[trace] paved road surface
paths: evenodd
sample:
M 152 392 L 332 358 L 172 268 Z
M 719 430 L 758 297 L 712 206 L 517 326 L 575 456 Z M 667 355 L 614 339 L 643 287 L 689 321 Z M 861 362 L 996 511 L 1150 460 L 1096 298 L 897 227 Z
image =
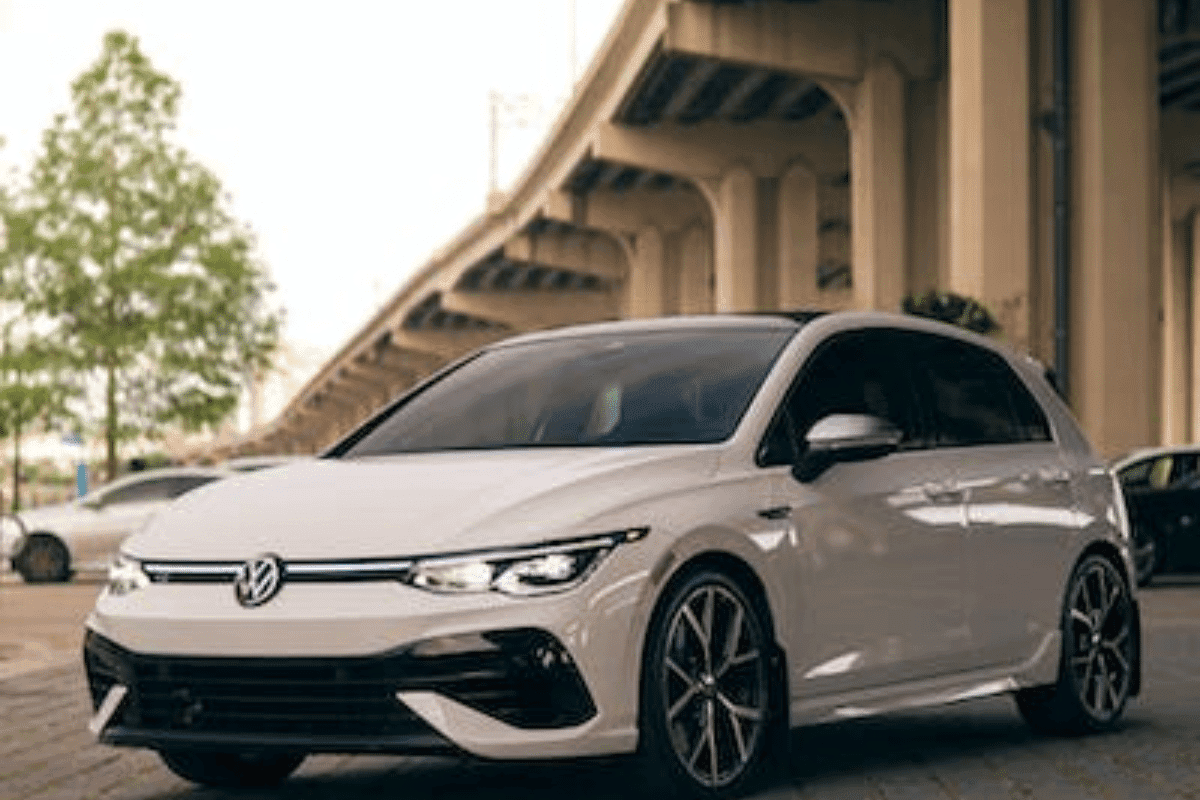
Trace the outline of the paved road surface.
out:
M 789 777 L 766 790 L 760 797 L 800 800 L 946 800 L 954 797 L 975 800 L 1125 800 L 1200 799 L 1200 584 L 1159 584 L 1142 594 L 1146 631 L 1146 684 L 1119 733 L 1061 741 L 1039 737 L 1024 727 L 1007 697 L 978 701 L 942 709 L 805 729 L 797 733 Z M 78 644 L 78 628 L 97 586 L 33 587 L 5 583 L 0 586 L 0 644 L 27 636 L 37 650 L 6 678 L 0 671 L 0 800 L 142 800 L 246 798 L 437 798 L 441 800 L 521 800 L 569 792 L 574 800 L 629 797 L 634 773 L 627 761 L 526 765 L 469 763 L 455 760 L 367 756 L 311 758 L 286 785 L 273 791 L 225 792 L 198 789 L 172 776 L 151 753 L 96 746 L 83 728 L 89 711 L 81 669 L 74 659 L 61 663 Z

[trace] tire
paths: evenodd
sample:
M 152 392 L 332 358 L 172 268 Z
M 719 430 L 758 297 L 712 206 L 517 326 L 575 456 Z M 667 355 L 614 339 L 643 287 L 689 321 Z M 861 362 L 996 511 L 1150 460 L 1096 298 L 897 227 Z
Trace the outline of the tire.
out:
M 26 583 L 42 583 L 65 582 L 71 577 L 69 553 L 61 541 L 50 533 L 38 532 L 30 535 L 24 546 L 13 559 L 13 565 Z
M 1029 725 L 1036 730 L 1057 735 L 1077 735 L 1111 730 L 1118 724 L 1128 700 L 1135 690 L 1140 667 L 1140 628 L 1135 605 L 1125 579 L 1108 558 L 1094 554 L 1083 559 L 1073 572 L 1068 586 L 1062 621 L 1062 645 L 1058 678 L 1056 684 L 1019 691 L 1016 695 L 1018 709 Z
M 296 770 L 305 758 L 305 754 L 245 754 L 221 752 L 179 750 L 175 751 L 160 751 L 159 756 L 166 766 L 176 775 L 191 782 L 211 787 L 238 788 L 271 787 L 279 784 Z
M 688 797 L 723 798 L 739 795 L 760 784 L 770 773 L 774 754 L 786 725 L 779 725 L 782 688 L 773 664 L 775 645 L 765 614 L 733 579 L 721 572 L 704 568 L 676 583 L 663 595 L 648 632 L 641 679 L 640 759 L 652 790 Z

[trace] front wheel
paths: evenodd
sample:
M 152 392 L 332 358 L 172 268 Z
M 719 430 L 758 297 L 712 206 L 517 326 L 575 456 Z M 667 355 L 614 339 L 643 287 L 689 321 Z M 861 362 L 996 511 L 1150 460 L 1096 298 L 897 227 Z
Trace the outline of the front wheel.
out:
M 1100 555 L 1090 555 L 1077 566 L 1069 582 L 1062 620 L 1062 643 L 1058 681 L 1054 685 L 1022 690 L 1015 695 L 1019 710 L 1033 728 L 1049 733 L 1070 735 L 1104 731 L 1115 727 L 1134 689 L 1140 651 L 1137 610 L 1126 582 L 1110 560 Z
M 297 769 L 305 758 L 304 754 L 249 754 L 182 750 L 178 751 L 160 751 L 160 758 L 171 771 L 183 779 L 206 786 L 231 788 L 268 787 L 280 783 Z
M 694 797 L 723 797 L 741 794 L 766 774 L 773 726 L 772 639 L 765 616 L 737 583 L 721 572 L 702 569 L 673 587 L 664 597 L 649 631 L 642 679 L 641 752 L 650 778 L 665 778 L 665 787 Z

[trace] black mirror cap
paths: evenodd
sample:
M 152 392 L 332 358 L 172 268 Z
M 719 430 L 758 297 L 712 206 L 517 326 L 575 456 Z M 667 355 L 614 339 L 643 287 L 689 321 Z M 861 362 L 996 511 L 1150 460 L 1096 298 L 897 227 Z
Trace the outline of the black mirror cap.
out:
M 811 427 L 805 438 L 806 448 L 792 469 L 793 476 L 801 483 L 811 483 L 836 463 L 867 460 L 888 455 L 897 449 L 903 437 L 902 431 L 889 421 L 877 416 L 864 414 L 831 414 L 821 419 Z

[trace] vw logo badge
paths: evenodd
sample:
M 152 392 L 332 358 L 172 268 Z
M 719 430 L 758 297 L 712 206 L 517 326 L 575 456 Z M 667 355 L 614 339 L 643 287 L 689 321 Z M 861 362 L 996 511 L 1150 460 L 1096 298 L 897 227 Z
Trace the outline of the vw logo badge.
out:
M 235 597 L 241 606 L 249 608 L 260 606 L 272 599 L 282 588 L 284 581 L 284 565 L 279 556 L 270 553 L 260 555 L 245 562 L 239 569 L 234 582 Z

